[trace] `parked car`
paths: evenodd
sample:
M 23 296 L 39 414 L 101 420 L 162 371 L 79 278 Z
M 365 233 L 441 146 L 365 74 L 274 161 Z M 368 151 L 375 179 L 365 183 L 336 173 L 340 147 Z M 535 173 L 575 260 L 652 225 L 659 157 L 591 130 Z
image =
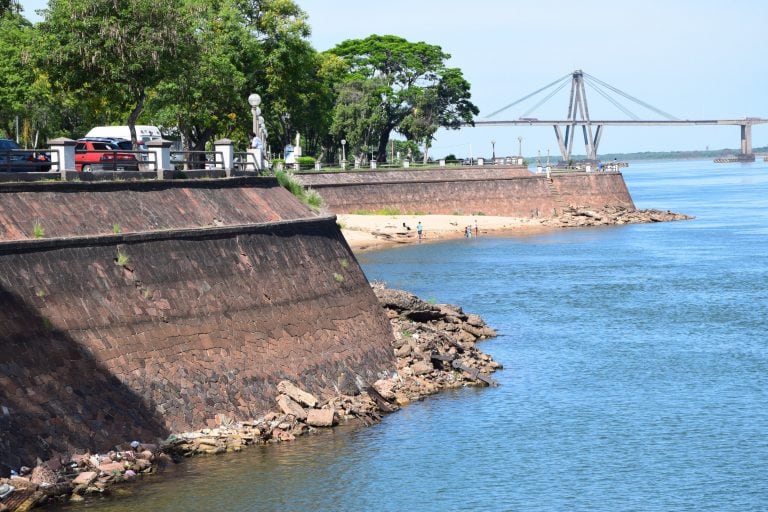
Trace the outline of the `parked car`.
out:
M 81 172 L 87 172 L 104 170 L 125 171 L 138 171 L 138 162 L 136 154 L 126 152 L 118 143 L 101 140 L 79 139 L 76 144 L 75 149 L 75 170 Z
M 14 141 L 10 139 L 0 139 L 0 172 L 46 172 L 51 169 L 50 159 L 45 153 L 38 153 L 23 149 Z
M 114 137 L 93 137 L 87 136 L 79 139 L 79 141 L 105 142 L 116 145 L 121 149 L 129 151 L 133 149 L 132 143 L 129 139 Z

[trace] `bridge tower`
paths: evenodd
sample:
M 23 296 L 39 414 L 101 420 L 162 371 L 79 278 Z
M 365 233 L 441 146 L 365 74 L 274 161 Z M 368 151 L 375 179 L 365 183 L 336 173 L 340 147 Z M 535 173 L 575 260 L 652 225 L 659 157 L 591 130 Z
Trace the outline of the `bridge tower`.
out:
M 750 155 L 754 158 L 752 146 L 752 124 L 748 118 L 744 124 L 740 124 L 741 132 L 741 155 L 749 156 Z
M 572 73 L 571 86 L 568 114 L 566 120 L 570 123 L 565 125 L 565 136 L 563 137 L 560 125 L 553 125 L 561 154 L 566 162 L 570 160 L 573 149 L 574 140 L 577 124 L 581 125 L 582 129 L 586 155 L 588 160 L 597 160 L 597 152 L 602 132 L 602 125 L 596 125 L 593 135 L 593 126 L 589 116 L 589 112 L 584 81 L 584 75 L 582 70 L 577 70 Z

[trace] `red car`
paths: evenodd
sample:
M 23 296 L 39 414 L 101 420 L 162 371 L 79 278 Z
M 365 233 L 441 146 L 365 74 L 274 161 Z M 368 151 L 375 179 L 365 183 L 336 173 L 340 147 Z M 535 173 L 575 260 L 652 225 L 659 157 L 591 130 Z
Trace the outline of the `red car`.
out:
M 76 171 L 88 172 L 101 170 L 124 171 L 138 171 L 138 161 L 135 153 L 124 152 L 117 144 L 110 142 L 79 139 L 75 147 L 75 167 Z

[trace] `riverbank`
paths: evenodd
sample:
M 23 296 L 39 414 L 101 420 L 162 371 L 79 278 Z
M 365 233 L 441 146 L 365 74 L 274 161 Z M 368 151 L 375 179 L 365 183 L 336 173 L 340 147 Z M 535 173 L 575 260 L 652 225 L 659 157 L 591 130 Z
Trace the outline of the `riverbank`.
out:
M 433 242 L 472 236 L 504 235 L 523 236 L 564 228 L 577 227 L 602 226 L 687 220 L 694 218 L 684 214 L 658 210 L 636 210 L 619 207 L 606 207 L 601 209 L 567 208 L 557 216 L 542 218 L 526 218 L 474 215 L 367 215 L 337 214 L 337 221 L 347 242 L 354 251 L 361 251 L 385 248 L 405 244 Z M 422 227 L 422 237 L 418 236 L 418 226 L 420 222 Z
M 54 501 L 83 501 L 107 494 L 114 485 L 130 482 L 159 471 L 164 467 L 187 457 L 240 451 L 251 445 L 294 441 L 297 437 L 343 423 L 358 422 L 368 424 L 378 421 L 383 414 L 395 411 L 407 404 L 443 390 L 470 385 L 496 385 L 490 375 L 503 366 L 477 348 L 477 342 L 497 335 L 478 315 L 464 313 L 459 306 L 428 303 L 405 291 L 388 289 L 383 284 L 373 283 L 373 289 L 392 326 L 395 340 L 392 348 L 398 362 L 389 374 L 372 383 L 364 382 L 357 376 L 348 376 L 361 391 L 355 395 L 313 396 L 287 380 L 277 384 L 275 409 L 260 418 L 242 422 L 232 422 L 223 417 L 218 427 L 173 435 L 164 440 L 130 440 L 106 453 L 61 454 L 32 468 L 23 466 L 9 479 L 0 479 L 0 511 L 24 511 Z
M 360 251 L 394 246 L 402 244 L 433 242 L 464 237 L 468 226 L 472 236 L 482 236 L 492 234 L 526 234 L 548 230 L 538 220 L 495 216 L 449 215 L 369 215 L 337 214 L 337 221 L 341 227 L 343 235 L 353 250 Z M 421 240 L 418 235 L 418 223 L 422 225 Z

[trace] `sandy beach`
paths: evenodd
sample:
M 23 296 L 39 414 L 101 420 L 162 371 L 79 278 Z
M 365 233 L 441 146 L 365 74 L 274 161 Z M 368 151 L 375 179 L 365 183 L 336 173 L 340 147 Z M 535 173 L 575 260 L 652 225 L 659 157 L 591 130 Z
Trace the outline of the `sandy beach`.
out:
M 472 236 L 503 235 L 523 235 L 555 229 L 550 226 L 543 226 L 540 220 L 493 216 L 451 215 L 366 215 L 337 214 L 337 220 L 348 243 L 354 251 L 363 251 L 401 244 L 424 243 L 464 237 L 467 226 L 471 227 Z M 420 221 L 422 225 L 422 238 L 420 242 L 417 232 L 417 226 Z

